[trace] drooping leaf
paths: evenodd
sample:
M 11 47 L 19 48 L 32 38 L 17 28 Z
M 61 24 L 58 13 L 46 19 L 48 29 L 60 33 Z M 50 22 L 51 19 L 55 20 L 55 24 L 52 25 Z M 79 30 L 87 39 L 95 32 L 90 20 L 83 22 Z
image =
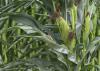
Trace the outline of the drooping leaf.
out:
M 34 18 L 33 17 L 26 14 L 12 14 L 11 13 L 10 18 L 14 20 L 18 23 L 20 24 L 18 25 L 23 25 L 21 24 L 26 25 L 31 26 L 31 27 L 40 29 L 39 25 L 38 24 Z

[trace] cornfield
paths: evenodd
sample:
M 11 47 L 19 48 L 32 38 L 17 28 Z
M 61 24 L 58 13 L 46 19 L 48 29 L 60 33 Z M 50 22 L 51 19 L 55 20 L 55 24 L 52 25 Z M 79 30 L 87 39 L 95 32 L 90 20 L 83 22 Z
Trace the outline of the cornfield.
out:
M 100 71 L 100 0 L 0 0 L 0 71 Z

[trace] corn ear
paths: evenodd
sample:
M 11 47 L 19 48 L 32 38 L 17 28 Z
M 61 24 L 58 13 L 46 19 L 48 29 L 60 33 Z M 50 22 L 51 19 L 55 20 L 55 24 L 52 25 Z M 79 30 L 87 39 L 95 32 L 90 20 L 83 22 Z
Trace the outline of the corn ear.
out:
M 76 44 L 76 41 L 75 36 L 71 41 L 71 43 L 70 44 L 72 49 L 71 49 L 73 52 L 73 48 L 74 48 Z
M 73 7 L 71 9 L 71 19 L 72 23 L 71 21 L 72 26 L 72 30 L 75 31 L 76 24 L 77 18 L 77 8 L 74 4 Z
M 92 41 L 95 37 L 97 24 L 97 14 L 95 14 L 92 21 L 93 25 L 93 29 L 90 36 L 90 40 Z
M 68 44 L 68 36 L 70 28 L 67 22 L 68 21 L 65 21 L 61 16 L 56 18 L 56 23 L 59 29 L 60 34 L 62 39 L 67 46 Z
M 93 19 L 93 34 L 94 36 L 96 32 L 97 22 L 97 15 L 96 13 Z
M 75 37 L 73 37 L 74 36 L 74 32 L 70 30 L 70 28 L 67 21 L 64 20 L 61 16 L 57 18 L 56 18 L 56 23 L 59 29 L 59 32 L 60 32 L 61 38 L 64 41 L 64 44 L 68 47 L 69 47 L 70 50 L 73 50 L 74 47 L 75 47 L 75 44 L 76 44 L 76 40 L 75 40 Z M 71 33 L 71 34 L 70 33 Z M 72 36 L 72 37 L 71 37 Z
M 88 14 L 85 19 L 85 22 L 83 28 L 83 44 L 85 45 L 87 43 L 88 37 L 90 33 L 90 16 Z
M 73 7 L 71 9 L 71 17 L 72 23 L 71 21 L 72 26 L 72 30 L 75 34 L 76 27 L 77 15 L 77 8 L 73 3 Z M 70 45 L 73 49 L 75 47 L 76 41 L 75 37 L 74 36 L 70 42 Z

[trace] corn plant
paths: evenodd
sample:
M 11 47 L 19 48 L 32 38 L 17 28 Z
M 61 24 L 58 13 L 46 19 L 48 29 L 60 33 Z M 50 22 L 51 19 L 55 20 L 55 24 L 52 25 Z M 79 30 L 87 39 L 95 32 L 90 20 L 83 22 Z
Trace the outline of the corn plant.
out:
M 98 0 L 0 0 L 0 71 L 100 71 L 100 7 L 99 9 L 100 1 Z

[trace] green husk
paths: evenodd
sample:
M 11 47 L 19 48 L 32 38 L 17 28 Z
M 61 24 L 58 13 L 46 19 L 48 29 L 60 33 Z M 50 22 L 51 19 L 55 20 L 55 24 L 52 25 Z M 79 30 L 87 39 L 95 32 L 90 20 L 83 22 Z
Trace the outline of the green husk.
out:
M 71 21 L 72 26 L 72 30 L 75 31 L 77 18 L 77 8 L 74 4 L 73 7 L 71 9 L 71 13 L 72 23 Z
M 61 37 L 65 44 L 68 46 L 68 36 L 70 29 L 69 25 L 68 25 L 67 21 L 65 21 L 61 16 L 56 18 L 56 23 L 59 29 Z
M 85 22 L 83 26 L 83 41 L 84 47 L 86 45 L 89 38 L 88 37 L 90 33 L 90 18 L 88 14 L 85 18 Z

